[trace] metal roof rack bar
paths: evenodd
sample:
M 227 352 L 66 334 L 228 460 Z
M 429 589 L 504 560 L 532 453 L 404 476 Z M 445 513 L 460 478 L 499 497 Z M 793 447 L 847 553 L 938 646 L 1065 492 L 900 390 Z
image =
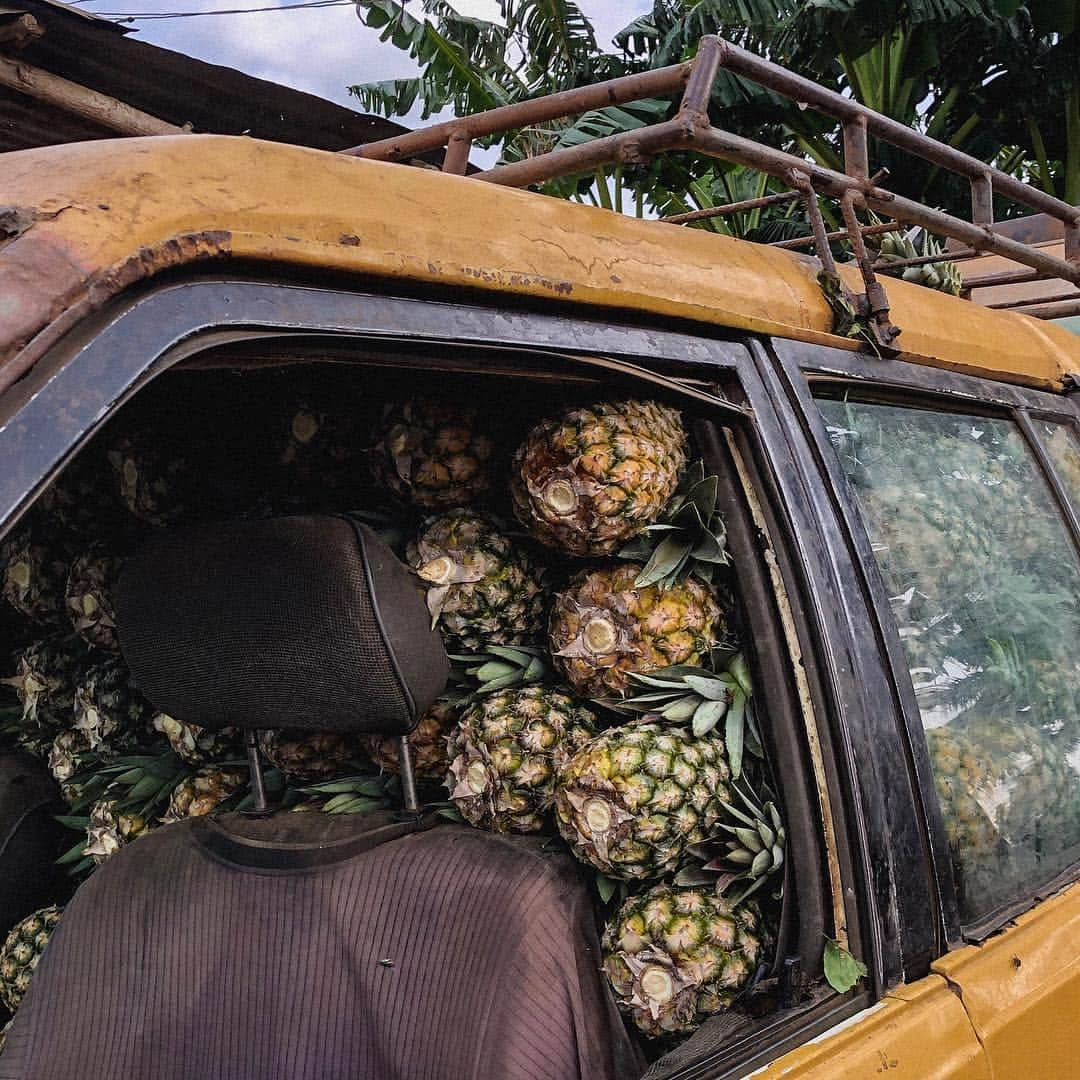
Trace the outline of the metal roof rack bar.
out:
M 698 221 L 795 201 L 800 197 L 798 192 L 788 191 L 706 208 L 684 213 L 662 217 L 660 221 L 671 224 L 686 224 Z
M 984 306 L 994 309 L 1020 309 L 1045 304 L 1052 304 L 1069 301 L 1080 301 L 1080 293 L 1072 291 L 1070 292 L 1060 293 L 1037 298 L 1018 299 L 989 303 Z
M 1049 303 L 1033 303 L 1030 307 L 1023 309 L 1021 313 L 1037 318 L 1050 320 L 1074 317 L 1080 317 L 1080 297 L 1071 300 Z
M 901 223 L 893 220 L 866 225 L 861 225 L 859 231 L 864 236 L 870 236 L 894 232 L 901 228 Z M 772 242 L 770 246 L 788 250 L 796 250 L 814 245 L 814 237 L 810 236 L 796 237 L 786 240 Z M 846 227 L 826 233 L 826 239 L 830 241 L 847 238 L 849 234 Z M 934 261 L 940 261 L 942 256 L 937 256 Z
M 386 161 L 401 161 L 448 146 L 451 139 L 466 143 L 507 131 L 583 113 L 590 110 L 652 98 L 669 96 L 681 90 L 690 77 L 695 61 L 688 62 L 601 82 L 444 122 L 386 139 L 356 146 L 340 151 L 346 155 Z M 464 162 L 459 167 L 444 170 L 465 173 Z
M 473 173 L 471 179 L 522 188 L 564 176 L 580 175 L 613 163 L 642 163 L 660 152 L 689 149 L 765 172 L 793 189 L 791 194 L 772 195 L 667 218 L 667 223 L 685 223 L 803 197 L 813 228 L 813 238 L 778 243 L 784 247 L 814 246 L 826 272 L 841 291 L 828 243 L 845 237 L 851 244 L 864 279 L 865 295 L 842 300 L 845 310 L 853 301 L 869 324 L 877 344 L 887 349 L 898 331 L 887 322 L 888 303 L 874 270 L 894 270 L 940 260 L 959 261 L 989 251 L 1021 264 L 1040 278 L 1054 277 L 1080 286 L 1080 207 L 1074 207 L 972 157 L 715 36 L 705 36 L 693 61 L 502 107 L 345 151 L 349 155 L 396 162 L 446 146 L 445 171 L 464 173 L 472 140 L 600 108 L 683 91 L 679 109 L 672 119 Z M 841 121 L 845 169 L 843 173 L 710 125 L 708 113 L 711 89 L 720 67 Z M 968 179 L 972 190 L 970 222 L 891 192 L 876 183 L 882 174 L 869 175 L 868 142 L 869 134 Z M 862 237 L 890 229 L 858 222 L 859 210 L 872 210 L 896 220 L 966 244 L 968 249 L 877 265 L 867 255 Z M 1063 222 L 1065 259 L 993 231 L 992 205 L 994 191 Z M 822 194 L 839 200 L 844 229 L 826 235 L 816 201 Z

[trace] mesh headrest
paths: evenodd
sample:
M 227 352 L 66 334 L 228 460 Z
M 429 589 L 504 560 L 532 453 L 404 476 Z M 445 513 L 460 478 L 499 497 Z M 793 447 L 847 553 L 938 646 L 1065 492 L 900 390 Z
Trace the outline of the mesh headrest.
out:
M 155 706 L 180 720 L 209 727 L 288 728 L 406 734 L 445 686 L 449 665 L 439 636 L 433 629 L 418 582 L 368 526 L 338 516 L 298 516 L 208 525 L 161 535 L 124 564 L 116 611 L 121 648 L 137 684 Z

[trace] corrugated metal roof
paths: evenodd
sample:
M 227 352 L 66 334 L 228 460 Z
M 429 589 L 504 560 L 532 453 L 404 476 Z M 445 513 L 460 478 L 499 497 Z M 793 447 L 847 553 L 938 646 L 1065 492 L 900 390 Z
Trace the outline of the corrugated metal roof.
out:
M 137 40 L 117 24 L 55 0 L 9 0 L 0 12 L 10 15 L 29 13 L 46 29 L 44 35 L 18 52 L 20 60 L 113 97 L 179 127 L 189 122 L 196 132 L 251 135 L 263 139 L 334 150 L 399 134 L 407 129 L 384 119 L 358 113 L 313 95 Z M 12 91 L 0 94 L 0 151 L 116 136 L 91 122 L 49 108 Z

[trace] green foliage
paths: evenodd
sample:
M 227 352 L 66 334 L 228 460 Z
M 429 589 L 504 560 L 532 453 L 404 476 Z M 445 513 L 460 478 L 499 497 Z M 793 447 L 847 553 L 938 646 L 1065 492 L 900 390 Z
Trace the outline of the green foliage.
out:
M 1080 735 L 1080 666 L 1069 643 L 1080 633 L 1080 594 L 1076 586 L 1077 564 L 1060 517 L 1030 453 L 1014 426 L 1006 421 L 876 405 L 824 401 L 820 404 L 854 489 L 879 562 L 923 709 L 1021 717 L 1051 730 L 1070 729 Z
M 571 0 L 500 0 L 500 22 L 464 17 L 446 0 L 419 0 L 412 15 L 400 0 L 357 0 L 361 15 L 386 41 L 407 52 L 421 67 L 420 77 L 351 87 L 365 108 L 400 117 L 419 103 L 424 118 L 445 108 L 463 114 L 688 59 L 704 34 L 719 34 L 1072 202 L 1080 202 L 1080 37 L 1075 4 L 1051 0 L 758 0 L 656 0 L 613 37 L 614 51 L 601 48 L 591 22 Z M 735 192 L 776 190 L 772 182 L 754 171 L 728 166 L 697 155 L 671 154 L 644 166 L 616 167 L 543 185 L 545 193 L 619 210 L 668 215 L 752 196 Z M 726 71 L 720 73 L 713 89 L 709 115 L 719 127 L 765 141 L 831 168 L 841 166 L 840 126 Z M 595 111 L 578 119 L 538 125 L 497 138 L 504 162 L 626 131 L 671 114 L 672 102 L 653 101 Z M 967 182 L 871 139 L 871 163 L 892 168 L 892 183 L 901 193 L 964 215 L 970 209 Z M 791 205 L 698 223 L 694 227 L 768 240 L 806 234 L 799 205 Z M 998 199 L 998 217 L 1018 208 Z
M 845 993 L 856 985 L 860 978 L 866 977 L 868 973 L 866 966 L 855 958 L 851 953 L 832 938 L 826 938 L 823 961 L 825 977 L 830 986 L 839 993 Z

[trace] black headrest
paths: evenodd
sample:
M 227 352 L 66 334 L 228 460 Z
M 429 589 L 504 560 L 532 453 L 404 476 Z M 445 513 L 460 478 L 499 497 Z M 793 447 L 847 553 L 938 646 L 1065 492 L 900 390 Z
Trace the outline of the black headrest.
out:
M 406 734 L 444 688 L 449 666 L 439 635 L 433 630 L 419 582 L 368 527 L 342 516 L 298 516 L 255 521 L 217 523 L 159 535 L 125 563 L 118 590 L 117 617 L 121 648 L 135 680 L 154 706 L 181 720 L 209 727 L 288 728 Z

